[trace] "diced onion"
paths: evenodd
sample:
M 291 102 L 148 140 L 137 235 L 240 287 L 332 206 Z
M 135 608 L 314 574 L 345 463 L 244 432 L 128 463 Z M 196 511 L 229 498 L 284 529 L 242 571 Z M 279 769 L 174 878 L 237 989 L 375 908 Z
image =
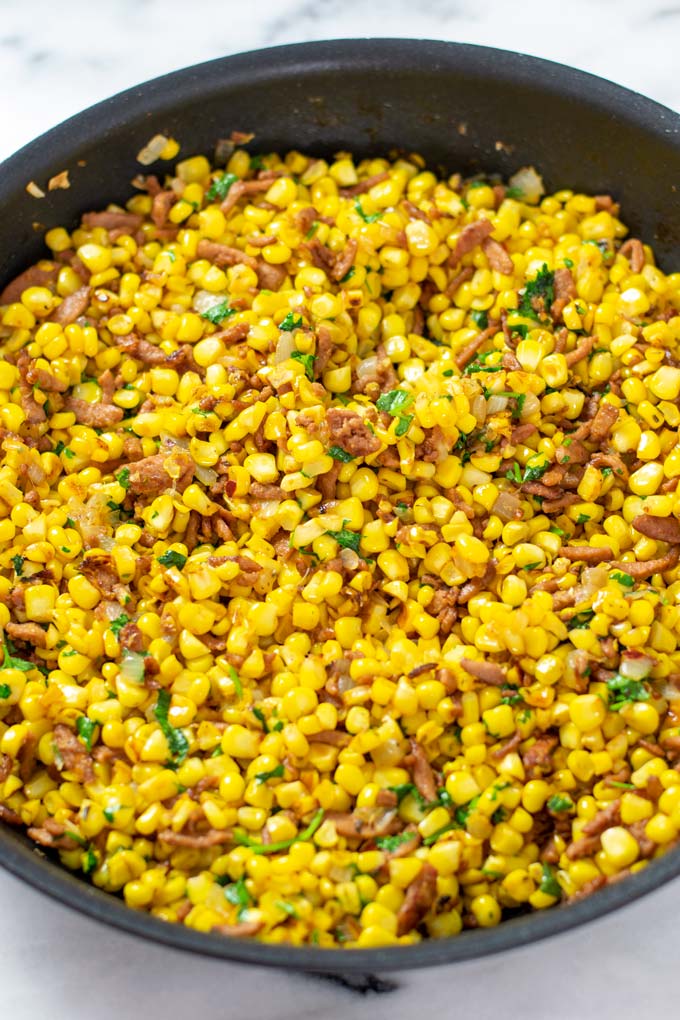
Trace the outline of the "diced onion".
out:
M 162 134 L 157 134 L 151 138 L 147 144 L 141 149 L 136 158 L 139 163 L 146 166 L 150 165 L 158 159 L 170 139 Z
M 533 166 L 521 167 L 513 176 L 509 178 L 509 185 L 522 193 L 522 198 L 529 203 L 536 203 L 545 194 L 545 190 L 542 178 L 537 172 Z

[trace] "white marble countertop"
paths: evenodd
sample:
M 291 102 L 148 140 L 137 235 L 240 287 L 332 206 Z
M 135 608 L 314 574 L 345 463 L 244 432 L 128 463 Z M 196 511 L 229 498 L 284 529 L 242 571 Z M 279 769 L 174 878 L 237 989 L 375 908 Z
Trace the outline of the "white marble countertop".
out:
M 282 1020 L 321 1016 L 326 1020 L 372 1017 L 408 1020 L 425 1007 L 429 1015 L 491 1017 L 521 1015 L 524 1020 L 598 1020 L 615 1016 L 620 1020 L 666 1011 L 677 991 L 669 946 L 675 945 L 675 916 L 680 907 L 680 880 L 615 915 L 564 936 L 489 959 L 448 968 L 389 976 L 397 988 L 381 996 L 360 994 L 319 978 L 242 967 L 180 954 L 101 927 L 41 897 L 0 870 L 0 1016 L 5 1020 L 30 1020 L 49 1011 L 50 1020 L 162 1017 L 166 1020 L 186 1020 L 192 1008 L 217 1019 Z M 680 108 L 680 80 L 675 69 L 680 7 L 658 0 L 642 5 L 632 0 L 571 0 L 568 7 L 539 0 L 417 0 L 253 0 L 242 4 L 232 0 L 111 0 L 105 5 L 79 0 L 66 2 L 0 0 L 0 59 L 4 96 L 0 114 L 0 159 L 67 116 L 119 90 L 184 65 L 259 46 L 314 39 L 384 35 L 439 38 L 501 46 L 561 61 L 618 81 L 676 109 Z

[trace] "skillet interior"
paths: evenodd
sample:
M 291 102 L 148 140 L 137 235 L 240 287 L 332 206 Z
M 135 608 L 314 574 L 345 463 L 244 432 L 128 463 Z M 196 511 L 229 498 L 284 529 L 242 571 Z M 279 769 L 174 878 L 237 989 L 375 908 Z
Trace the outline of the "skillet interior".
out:
M 256 131 L 253 151 L 298 149 L 324 154 L 347 148 L 360 155 L 383 154 L 395 149 L 420 152 L 431 166 L 466 172 L 490 171 L 508 175 L 522 165 L 533 164 L 542 172 L 548 190 L 566 186 L 594 193 L 609 192 L 622 202 L 626 220 L 669 267 L 680 250 L 680 116 L 649 100 L 597 78 L 546 61 L 487 48 L 430 41 L 392 40 L 350 40 L 280 47 L 226 58 L 164 76 L 107 100 L 50 131 L 3 163 L 0 183 L 0 283 L 43 256 L 42 233 L 52 226 L 75 223 L 81 212 L 128 198 L 131 178 L 141 169 L 134 156 L 158 131 L 181 141 L 181 158 L 197 152 L 211 153 L 216 140 L 235 129 Z M 67 905 L 120 928 L 178 948 L 253 963 L 329 973 L 385 971 L 457 961 L 493 953 L 563 931 L 615 909 L 680 874 L 680 850 L 672 851 L 636 875 L 576 904 L 516 918 L 492 930 L 466 931 L 456 938 L 404 947 L 349 951 L 275 946 L 206 935 L 127 909 L 121 900 L 99 891 L 37 852 L 25 837 L 0 824 L 0 864 Z M 72 186 L 36 201 L 24 189 L 30 179 L 45 187 L 48 177 L 68 168 Z M 165 165 L 156 162 L 152 172 L 162 173 Z

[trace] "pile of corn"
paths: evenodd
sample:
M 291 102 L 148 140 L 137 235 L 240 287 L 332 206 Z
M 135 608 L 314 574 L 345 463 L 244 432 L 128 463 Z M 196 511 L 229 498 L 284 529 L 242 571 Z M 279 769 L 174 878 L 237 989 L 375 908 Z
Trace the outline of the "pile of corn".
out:
M 535 173 L 520 174 L 514 187 L 433 175 L 418 158 L 326 161 L 295 153 L 252 158 L 241 145 L 218 170 L 202 156 L 185 159 L 165 184 L 143 178 L 127 206 L 85 216 L 80 227 L 47 232 L 49 256 L 8 288 L 0 303 L 0 627 L 0 820 L 19 826 L 102 889 L 122 893 L 129 906 L 196 929 L 297 944 L 366 947 L 455 935 L 465 927 L 492 926 L 518 910 L 551 908 L 640 869 L 679 838 L 680 816 L 679 572 L 680 274 L 664 275 L 640 241 L 628 241 L 614 201 L 564 190 L 545 198 Z

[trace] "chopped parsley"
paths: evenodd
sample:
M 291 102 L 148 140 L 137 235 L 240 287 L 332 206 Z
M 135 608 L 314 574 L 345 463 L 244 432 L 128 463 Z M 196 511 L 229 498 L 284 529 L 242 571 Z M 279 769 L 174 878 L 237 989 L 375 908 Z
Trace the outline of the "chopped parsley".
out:
M 576 523 L 578 525 L 582 525 L 590 521 L 590 516 L 583 513 L 580 513 L 577 518 Z
M 524 198 L 524 193 L 521 188 L 511 186 L 506 188 L 505 197 L 513 199 L 520 200 Z
M 320 225 L 320 221 L 315 220 L 311 225 L 305 236 L 307 239 L 311 239 L 314 235 L 318 229 Z
M 461 826 L 465 826 L 467 822 L 470 813 L 474 811 L 479 801 L 479 796 L 476 796 L 467 804 L 456 809 L 455 816 L 456 822 Z
M 92 740 L 97 723 L 85 716 L 80 716 L 76 722 L 76 727 L 78 734 L 85 745 L 88 751 L 92 751 Z
M 547 802 L 548 811 L 561 812 L 571 810 L 574 808 L 574 804 L 570 797 L 558 794 L 557 794 L 550 797 Z
M 545 861 L 542 866 L 542 877 L 539 886 L 539 891 L 554 898 L 561 898 L 562 890 L 555 876 L 554 872 Z
M 284 776 L 285 769 L 283 763 L 279 763 L 276 767 L 271 770 L 257 773 L 255 777 L 258 782 L 263 783 L 272 778 L 280 778 Z
M 290 917 L 297 919 L 300 918 L 294 906 L 286 901 L 282 900 L 275 901 L 275 906 Z
M 366 223 L 372 223 L 382 218 L 382 213 L 378 212 L 370 214 L 366 214 L 363 209 L 359 198 L 355 198 L 354 206 L 355 210 Z
M 547 463 L 525 467 L 524 473 L 522 479 L 523 482 L 531 482 L 538 481 L 548 469 L 549 463 Z
M 24 557 L 23 557 L 18 554 L 12 557 L 12 561 L 16 575 L 19 577 L 22 575 L 23 569 L 23 565 L 25 561 Z
M 87 875 L 91 873 L 96 868 L 98 863 L 97 858 L 93 850 L 90 847 L 85 854 L 85 859 L 82 866 L 83 873 Z
M 123 467 L 115 476 L 116 479 L 121 486 L 123 488 L 127 490 L 129 487 L 129 470 L 127 467 Z
M 618 711 L 625 705 L 630 702 L 646 701 L 650 699 L 650 693 L 644 685 L 642 681 L 629 679 L 618 674 L 607 680 L 607 686 L 613 697 L 608 706 L 611 711 Z
M 302 316 L 297 316 L 291 311 L 289 311 L 284 318 L 278 325 L 279 330 L 290 332 L 302 326 Z
M 512 324 L 508 323 L 511 334 L 514 333 L 518 335 L 523 339 L 526 338 L 530 328 L 527 324 L 519 323 Z
M 212 306 L 201 313 L 201 318 L 205 319 L 215 325 L 219 325 L 224 320 L 232 315 L 236 314 L 236 310 L 230 307 L 228 301 L 225 299 L 220 302 Z
M 221 876 L 217 880 L 218 884 L 224 885 L 224 895 L 229 903 L 240 908 L 239 912 L 246 909 L 252 905 L 252 899 L 247 889 L 244 877 L 239 878 L 235 883 L 225 884 L 225 880 L 230 876 Z
M 184 566 L 188 557 L 174 550 L 170 549 L 157 558 L 157 561 L 162 565 L 168 567 L 176 567 L 181 570 Z
M 11 694 L 11 688 L 8 684 L 2 683 L 4 684 L 0 684 L 0 699 L 4 700 L 9 698 Z
M 618 571 L 614 571 L 609 576 L 623 586 L 629 588 L 634 586 L 635 582 L 634 578 L 630 575 L 624 572 Z
M 514 462 L 511 467 L 506 473 L 506 477 L 508 480 L 516 482 L 517 485 L 522 484 L 523 478 L 518 462 Z
M 130 621 L 129 617 L 123 613 L 110 622 L 110 629 L 117 638 L 121 631 Z
M 423 809 L 426 803 L 423 797 L 413 783 L 406 783 L 388 787 L 390 791 L 395 793 L 398 799 L 398 804 L 401 804 L 402 800 L 408 795 L 412 795 Z
M 376 403 L 376 407 L 379 411 L 383 411 L 399 419 L 395 429 L 395 434 L 398 436 L 404 436 L 408 430 L 413 419 L 413 415 L 406 415 L 403 413 L 413 402 L 413 394 L 401 389 L 395 389 L 381 394 Z
M 578 629 L 584 629 L 588 627 L 595 614 L 594 610 L 590 609 L 586 609 L 576 614 L 568 621 L 567 625 L 569 630 Z
M 345 463 L 349 463 L 355 459 L 354 455 L 351 454 L 340 446 L 334 445 L 328 449 L 329 455 L 335 460 Z
M 488 315 L 486 311 L 482 310 L 472 310 L 471 315 L 472 320 L 482 331 L 488 328 Z
M 356 267 L 352 265 L 345 275 L 340 279 L 339 283 L 345 283 L 352 279 L 355 274 Z
M 429 846 L 436 842 L 440 836 L 451 830 L 461 828 L 457 821 L 451 821 L 423 840 L 423 846 Z
M 189 749 L 189 742 L 181 730 L 177 729 L 169 722 L 168 715 L 171 699 L 169 691 L 161 690 L 158 695 L 158 699 L 153 711 L 155 717 L 166 738 L 173 763 L 179 765 L 186 759 Z
M 402 832 L 398 834 L 375 838 L 375 844 L 379 849 L 389 853 L 393 852 L 399 847 L 405 843 L 413 840 L 416 835 L 412 832 Z
M 566 532 L 560 528 L 556 525 L 552 525 L 549 529 L 549 533 L 553 533 L 563 538 L 566 536 Z
M 7 641 L 3 646 L 3 660 L 1 669 L 16 669 L 23 672 L 27 672 L 38 667 L 33 663 L 15 656 L 11 652 Z
M 563 263 L 564 261 L 564 266 L 569 269 L 572 269 L 574 265 L 574 261 L 569 258 L 564 258 Z
M 311 839 L 322 823 L 324 815 L 324 809 L 320 808 L 314 815 L 308 826 L 293 838 L 265 844 L 257 842 L 245 834 L 238 832 L 234 833 L 234 840 L 237 844 L 249 847 L 256 854 L 265 854 L 278 853 L 289 849 L 294 843 L 307 841 Z
M 361 537 L 359 533 L 347 530 L 344 526 L 340 531 L 326 531 L 325 533 L 336 540 L 341 547 L 351 549 L 358 554 Z
M 243 690 L 242 686 L 241 681 L 236 670 L 233 665 L 229 665 L 229 675 L 235 688 L 238 699 L 241 700 L 243 696 Z
M 520 315 L 538 320 L 539 317 L 533 303 L 542 300 L 544 310 L 548 310 L 554 301 L 554 273 L 548 269 L 546 262 L 533 280 L 526 283 L 519 307 Z
M 269 733 L 269 728 L 267 722 L 266 717 L 263 711 L 258 707 L 254 707 L 252 710 L 253 714 L 258 720 L 261 724 L 266 735 Z
M 314 378 L 314 363 L 317 356 L 310 353 L 304 353 L 298 350 L 296 350 L 291 353 L 291 358 L 298 361 L 303 365 L 307 378 L 312 382 Z
M 603 239 L 593 240 L 595 239 L 590 239 L 582 241 L 583 244 L 589 244 L 598 248 L 602 254 L 605 261 L 611 259 L 613 255 L 609 248 L 608 242 Z
M 235 184 L 239 179 L 234 173 L 225 173 L 213 181 L 206 194 L 207 201 L 214 201 L 215 199 L 224 200 L 233 184 Z

